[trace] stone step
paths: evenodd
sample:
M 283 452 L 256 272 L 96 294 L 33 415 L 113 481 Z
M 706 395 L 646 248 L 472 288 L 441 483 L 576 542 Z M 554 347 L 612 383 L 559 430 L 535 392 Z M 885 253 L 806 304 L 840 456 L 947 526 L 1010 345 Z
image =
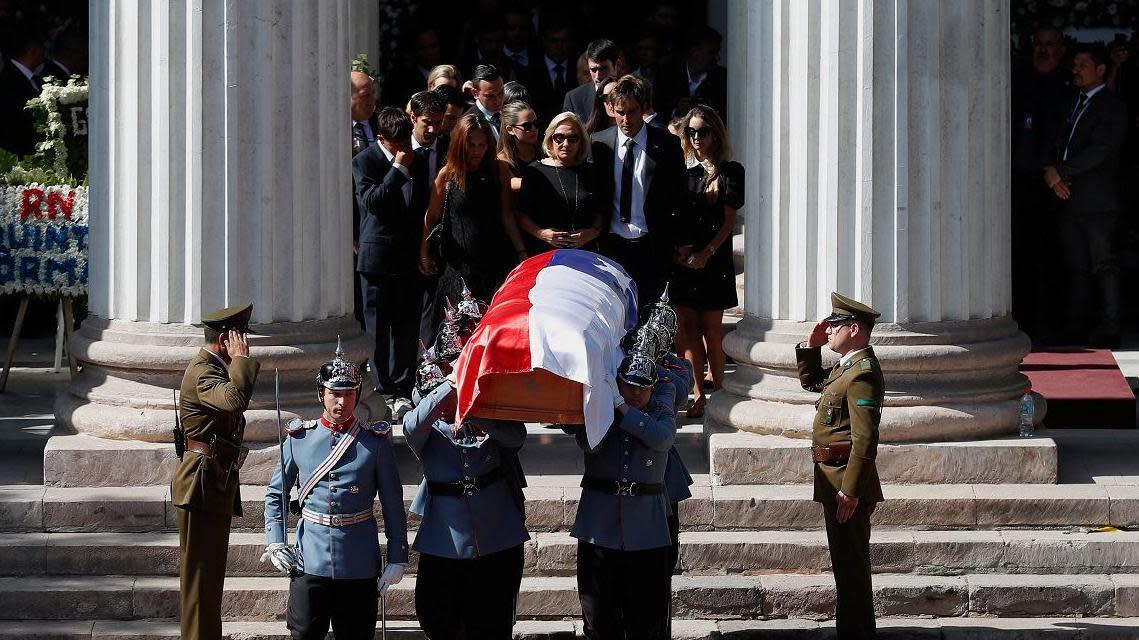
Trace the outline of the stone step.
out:
M 882 529 L 873 531 L 871 542 L 872 565 L 877 573 L 932 575 L 961 575 L 969 573 L 1048 574 L 1079 574 L 1139 571 L 1139 532 L 1079 532 L 1052 530 L 957 531 L 915 531 Z M 0 534 L 0 576 L 128 574 L 138 576 L 177 576 L 178 567 L 178 533 L 28 533 L 24 534 Z M 680 569 L 687 575 L 782 574 L 828 573 L 831 565 L 824 531 L 694 531 L 681 533 Z M 527 576 L 566 576 L 575 574 L 577 541 L 567 533 L 534 533 L 525 546 Z M 258 562 L 266 544 L 262 533 L 231 533 L 227 569 L 230 576 L 273 576 L 277 573 L 269 564 Z M 409 573 L 414 573 L 418 554 L 413 554 Z
M 1044 431 L 1040 437 L 999 439 L 976 441 L 899 444 L 879 444 L 877 451 L 877 468 L 882 482 L 901 484 L 1051 484 L 1057 481 L 1058 458 L 1056 444 Z M 709 435 L 709 466 L 715 485 L 751 484 L 812 483 L 813 472 L 808 439 L 738 432 Z
M 875 526 L 937 528 L 1066 527 L 1099 527 L 1108 524 L 1123 528 L 1139 526 L 1139 485 L 976 484 L 972 485 L 883 485 L 886 501 L 877 506 L 873 518 Z M 176 530 L 176 517 L 165 487 L 52 488 L 0 485 L 0 531 L 25 532 L 120 532 Z M 788 529 L 816 529 L 822 527 L 822 507 L 811 500 L 813 488 L 805 484 L 715 486 L 706 475 L 696 475 L 692 498 L 679 504 L 682 527 L 691 530 Z M 529 528 L 534 531 L 563 531 L 572 527 L 580 494 L 580 475 L 531 476 L 525 492 Z M 264 486 L 242 486 L 243 516 L 233 519 L 234 530 L 258 530 L 263 528 Z M 404 485 L 405 509 L 409 504 L 418 487 Z M 409 513 L 409 521 L 414 528 L 418 517 Z
M 1013 617 L 1078 616 L 1139 616 L 1139 574 L 1032 575 L 990 574 L 943 576 L 880 574 L 874 577 L 875 608 L 878 616 L 952 616 L 975 615 Z M 175 618 L 178 613 L 178 577 L 81 576 L 0 578 L 0 620 L 58 620 Z M 723 618 L 829 618 L 835 605 L 834 582 L 830 575 L 733 576 L 678 576 L 673 579 L 673 616 L 682 619 Z M 228 619 L 273 620 L 281 618 L 287 601 L 288 579 L 283 577 L 227 577 L 221 615 Z M 575 576 L 523 578 L 517 604 L 519 619 L 574 618 L 580 614 Z M 389 619 L 413 619 L 415 576 L 410 576 L 394 587 L 386 598 Z
M 172 444 L 128 440 L 112 440 L 83 435 L 51 436 L 44 449 L 43 481 L 44 486 L 62 488 L 152 486 L 166 486 L 177 463 Z M 528 439 L 520 454 L 520 460 L 527 474 L 581 474 L 584 469 L 582 452 L 571 435 L 536 424 L 527 424 Z M 682 416 L 677 431 L 676 446 L 693 473 L 707 473 L 707 449 L 702 420 L 690 420 Z M 250 453 L 240 473 L 242 482 L 251 485 L 264 485 L 268 483 L 279 457 L 276 443 L 250 443 Z M 393 434 L 397 464 L 403 481 L 410 484 L 421 480 L 421 469 L 418 459 L 404 443 L 401 425 L 393 425 Z
M 942 617 L 938 618 L 882 617 L 877 620 L 877 637 L 881 640 L 1034 640 L 1041 637 L 1050 640 L 1135 640 L 1139 618 L 1028 618 Z M 29 638 L 61 640 L 177 640 L 180 634 L 176 619 L 146 620 L 0 621 L 0 640 L 25 640 Z M 833 637 L 834 622 L 800 618 L 759 620 L 678 619 L 673 622 L 673 638 L 680 640 L 816 640 Z M 515 624 L 514 638 L 532 640 L 570 640 L 583 637 L 579 620 L 523 620 Z M 284 621 L 223 621 L 223 637 L 227 640 L 290 640 Z M 415 621 L 392 620 L 387 623 L 387 636 L 397 640 L 419 640 L 425 637 Z M 376 640 L 382 636 L 377 622 Z

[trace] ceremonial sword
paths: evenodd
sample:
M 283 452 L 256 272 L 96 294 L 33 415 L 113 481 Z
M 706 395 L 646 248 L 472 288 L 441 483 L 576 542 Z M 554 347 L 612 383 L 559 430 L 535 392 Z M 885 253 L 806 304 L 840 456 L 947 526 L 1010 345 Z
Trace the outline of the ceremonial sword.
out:
M 286 473 L 283 450 L 284 444 L 280 403 L 279 382 L 279 370 L 275 368 L 275 397 L 277 417 L 279 452 L 279 460 L 281 472 L 281 492 L 280 496 L 282 529 L 284 544 L 288 549 L 288 496 L 290 489 L 286 484 L 284 478 Z M 290 579 L 299 576 L 295 563 L 290 566 L 289 573 Z

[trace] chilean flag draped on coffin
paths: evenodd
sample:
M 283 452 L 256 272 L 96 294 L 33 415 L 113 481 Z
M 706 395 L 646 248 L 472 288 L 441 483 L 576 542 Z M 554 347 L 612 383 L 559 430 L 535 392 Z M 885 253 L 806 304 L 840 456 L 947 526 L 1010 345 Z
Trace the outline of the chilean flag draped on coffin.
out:
M 613 421 L 614 380 L 622 355 L 620 340 L 637 322 L 637 287 L 621 266 L 609 259 L 585 250 L 565 249 L 546 252 L 523 261 L 510 274 L 494 296 L 480 324 L 468 340 L 456 362 L 458 421 L 469 415 L 488 418 L 585 425 L 590 447 L 597 447 Z

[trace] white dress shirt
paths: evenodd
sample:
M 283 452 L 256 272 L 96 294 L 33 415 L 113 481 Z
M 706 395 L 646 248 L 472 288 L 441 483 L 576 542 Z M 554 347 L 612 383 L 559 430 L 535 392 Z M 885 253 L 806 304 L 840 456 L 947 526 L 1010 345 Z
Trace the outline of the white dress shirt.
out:
M 557 82 L 557 74 L 555 67 L 560 64 L 563 68 L 562 74 L 567 88 L 570 87 L 569 72 L 569 68 L 566 62 L 559 63 L 544 55 L 544 60 L 548 70 L 551 86 L 556 86 Z
M 413 151 L 423 148 L 431 150 L 427 155 L 428 169 L 427 177 L 429 189 L 434 183 L 434 179 L 437 173 L 439 160 L 438 143 L 438 137 L 429 145 L 425 146 L 419 143 L 413 135 L 412 138 L 412 147 Z
M 495 142 L 496 144 L 500 135 L 498 129 L 494 126 L 492 118 L 494 114 L 488 111 L 480 101 L 476 99 L 475 106 L 487 121 L 494 136 Z
M 839 363 L 844 367 L 852 360 L 860 354 L 869 349 L 869 347 L 865 347 L 854 351 L 851 351 L 844 355 L 840 357 Z
M 630 220 L 627 224 L 620 220 L 621 178 L 623 164 L 627 150 L 626 142 L 630 139 L 617 127 L 617 145 L 615 150 L 613 170 L 614 184 L 613 212 L 610 225 L 610 231 L 626 239 L 634 239 L 642 237 L 649 231 L 644 211 L 646 155 L 648 132 L 648 125 L 644 124 L 633 138 L 634 144 L 633 151 L 634 157 Z

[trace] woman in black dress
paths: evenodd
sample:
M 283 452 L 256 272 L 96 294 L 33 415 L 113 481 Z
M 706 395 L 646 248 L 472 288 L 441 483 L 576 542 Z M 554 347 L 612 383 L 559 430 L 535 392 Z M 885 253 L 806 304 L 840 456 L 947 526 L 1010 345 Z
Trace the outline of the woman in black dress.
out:
M 542 146 L 548 156 L 524 168 L 521 189 L 515 204 L 515 215 L 519 226 L 526 234 L 527 249 L 532 255 L 559 248 L 578 248 L 595 250 L 596 240 L 601 230 L 604 199 L 599 196 L 595 168 L 585 160 L 591 143 L 579 118 L 573 112 L 563 112 L 553 118 L 546 131 Z
M 615 125 L 616 121 L 611 113 L 607 98 L 617 80 L 617 77 L 609 76 L 600 82 L 596 88 L 594 105 L 590 116 L 585 124 L 585 130 L 591 135 L 599 132 Z
M 694 367 L 694 400 L 687 413 L 689 417 L 702 417 L 706 401 L 704 368 L 707 363 L 712 390 L 721 388 L 725 363 L 721 330 L 724 310 L 738 305 L 730 237 L 734 230 L 737 211 L 744 203 L 744 167 L 731 160 L 731 147 L 721 117 L 710 107 L 700 105 L 690 110 L 684 118 L 681 141 L 689 165 L 687 189 L 692 217 L 682 235 L 670 288 L 670 296 L 678 315 L 678 348 Z
M 490 126 L 480 115 L 469 114 L 462 117 L 452 133 L 445 166 L 438 172 L 425 220 L 420 252 L 420 270 L 425 276 L 441 272 L 435 308 L 435 326 L 441 321 L 445 308 L 444 299 L 461 300 L 462 278 L 476 299 L 489 300 L 521 257 L 525 256 L 524 247 L 510 208 L 509 170 L 495 156 L 490 145 L 494 139 Z M 435 226 L 441 222 L 440 256 L 433 254 L 428 238 Z
M 521 179 L 524 167 L 543 156 L 538 137 L 540 133 L 537 123 L 537 115 L 534 109 L 526 102 L 507 102 L 500 112 L 502 133 L 499 138 L 496 157 L 507 164 L 511 177 L 510 186 L 513 197 L 517 197 L 521 188 Z

